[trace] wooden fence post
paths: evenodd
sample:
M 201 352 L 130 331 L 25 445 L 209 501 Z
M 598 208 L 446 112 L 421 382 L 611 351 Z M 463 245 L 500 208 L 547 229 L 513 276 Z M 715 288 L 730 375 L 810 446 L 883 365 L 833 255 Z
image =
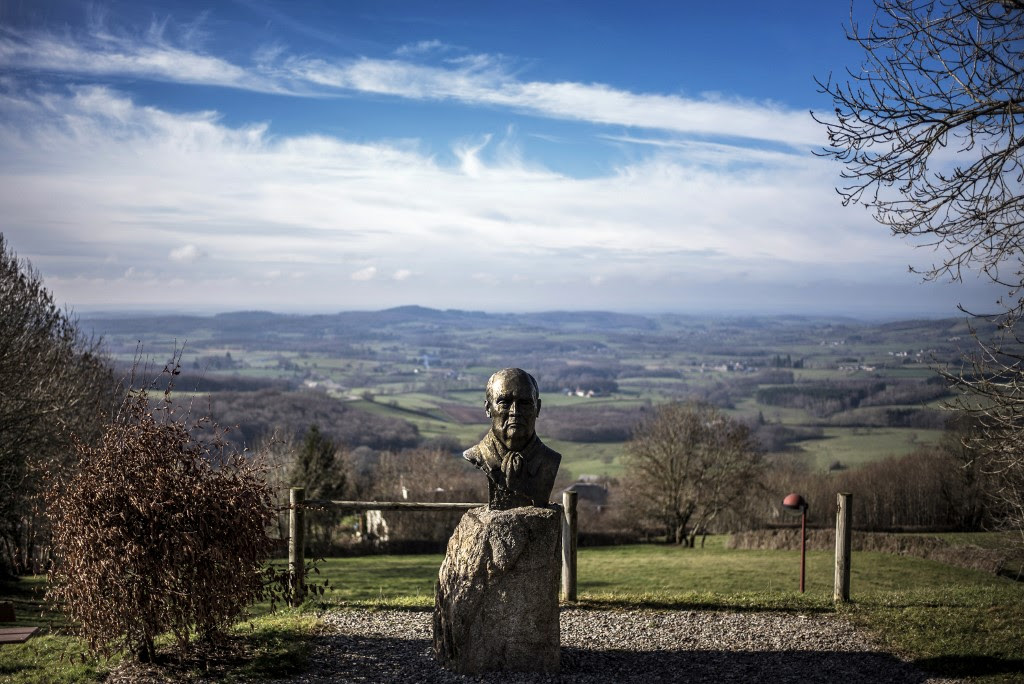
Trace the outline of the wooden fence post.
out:
M 301 604 L 304 596 L 304 528 L 304 488 L 294 486 L 290 491 L 289 504 L 289 574 L 291 594 L 289 601 L 290 605 L 295 606 Z
M 577 534 L 578 530 L 577 511 L 577 492 L 563 491 L 562 545 L 562 561 L 561 592 L 563 600 L 575 602 L 577 598 Z
M 835 569 L 834 602 L 845 602 L 850 600 L 850 583 L 851 569 L 850 565 L 851 553 L 851 536 L 852 532 L 850 502 L 851 504 L 851 493 L 838 493 L 837 498 Z

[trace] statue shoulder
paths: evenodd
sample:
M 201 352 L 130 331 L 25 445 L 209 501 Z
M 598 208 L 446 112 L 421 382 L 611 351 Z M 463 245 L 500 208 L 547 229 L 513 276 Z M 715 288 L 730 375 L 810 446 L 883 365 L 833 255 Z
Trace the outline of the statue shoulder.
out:
M 483 461 L 483 456 L 479 444 L 467 449 L 463 453 L 463 458 L 468 461 L 474 464 L 481 464 Z
M 537 443 L 538 441 L 537 451 L 544 459 L 549 460 L 560 461 L 561 457 L 560 453 L 552 449 L 545 444 L 538 438 Z

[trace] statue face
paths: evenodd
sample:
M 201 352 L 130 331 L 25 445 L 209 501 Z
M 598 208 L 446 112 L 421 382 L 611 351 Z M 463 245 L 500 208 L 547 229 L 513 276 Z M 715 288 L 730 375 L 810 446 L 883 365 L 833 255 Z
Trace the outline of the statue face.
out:
M 486 411 L 491 420 L 491 431 L 500 442 L 510 449 L 516 450 L 525 446 L 534 437 L 536 420 L 540 409 L 540 400 L 535 396 L 532 385 L 527 378 L 517 375 L 504 375 L 496 378 L 485 406 Z

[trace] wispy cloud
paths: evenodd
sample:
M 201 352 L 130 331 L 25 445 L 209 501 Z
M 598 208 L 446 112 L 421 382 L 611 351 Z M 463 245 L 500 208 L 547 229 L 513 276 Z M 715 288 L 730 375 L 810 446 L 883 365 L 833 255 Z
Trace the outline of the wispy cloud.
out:
M 455 101 L 471 106 L 502 107 L 535 116 L 663 131 L 679 134 L 767 140 L 808 147 L 821 144 L 821 132 L 804 111 L 794 111 L 773 103 L 715 96 L 695 97 L 661 93 L 635 93 L 599 83 L 524 81 L 502 59 L 491 55 L 462 55 L 438 65 L 414 60 L 445 46 L 434 40 L 400 48 L 399 59 L 340 59 L 294 55 L 277 45 L 257 50 L 250 65 L 240 65 L 190 47 L 173 45 L 159 32 L 132 38 L 95 34 L 57 37 L 46 33 L 18 33 L 5 29 L 0 35 L 0 66 L 14 70 L 147 78 L 174 82 L 210 85 L 300 96 L 323 96 L 357 92 L 419 100 Z
M 456 48 L 445 43 L 437 39 L 423 40 L 412 43 L 402 45 L 395 49 L 394 54 L 399 57 L 413 57 L 427 54 L 448 52 Z
M 265 76 L 251 71 L 214 56 L 200 53 L 192 49 L 170 45 L 162 41 L 158 32 L 152 32 L 143 39 L 127 39 L 104 34 L 91 34 L 82 38 L 60 37 L 45 33 L 18 34 L 10 30 L 0 30 L 0 65 L 19 71 L 41 71 L 68 74 L 141 77 L 156 80 L 237 88 L 266 92 L 285 92 L 283 88 Z

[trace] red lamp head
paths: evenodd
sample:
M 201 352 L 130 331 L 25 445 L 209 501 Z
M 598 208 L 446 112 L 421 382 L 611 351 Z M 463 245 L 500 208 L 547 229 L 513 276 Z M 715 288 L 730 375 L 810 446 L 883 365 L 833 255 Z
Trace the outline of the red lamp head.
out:
M 796 493 L 790 493 L 783 499 L 782 504 L 783 507 L 789 510 L 797 512 L 803 512 L 807 510 L 808 505 L 805 499 L 800 495 Z

